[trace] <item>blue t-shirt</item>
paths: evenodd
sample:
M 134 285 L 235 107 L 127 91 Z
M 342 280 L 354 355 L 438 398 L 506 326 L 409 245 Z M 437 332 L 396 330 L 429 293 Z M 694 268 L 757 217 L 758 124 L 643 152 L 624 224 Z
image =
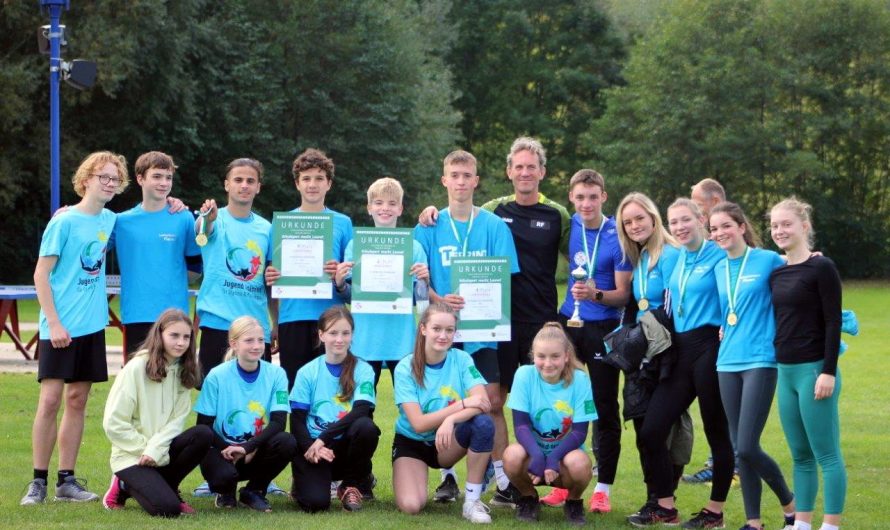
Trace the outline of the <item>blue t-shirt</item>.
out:
M 599 419 L 594 404 L 591 382 L 588 375 L 580 369 L 574 369 L 572 384 L 566 387 L 562 381 L 552 384 L 545 381 L 537 370 L 534 365 L 523 365 L 516 372 L 514 382 L 506 406 L 511 409 L 528 413 L 530 417 L 535 440 L 545 456 L 560 444 L 573 427 L 573 423 L 593 421 Z
M 585 230 L 580 216 L 576 212 L 571 219 L 569 242 L 569 272 L 580 265 L 586 269 L 587 264 L 582 237 L 586 233 L 588 253 L 593 253 L 598 233 L 602 230 L 595 263 L 594 280 L 599 290 L 607 291 L 616 289 L 615 272 L 632 272 L 632 265 L 624 259 L 619 243 L 614 218 L 609 218 L 597 229 L 589 229 Z M 617 308 L 587 300 L 583 300 L 580 306 L 580 316 L 583 321 L 595 321 L 619 319 L 621 311 Z M 566 297 L 560 311 L 565 317 L 571 317 L 574 312 L 574 298 L 571 293 L 571 289 L 575 282 L 569 273 Z
M 479 256 L 484 257 L 508 257 L 510 261 L 511 273 L 516 274 L 520 269 L 512 234 L 505 222 L 495 214 L 480 208 L 474 208 L 474 216 L 473 225 L 467 241 L 468 222 L 454 221 L 454 226 L 460 237 L 460 241 L 455 237 L 452 229 L 450 213 L 447 208 L 441 211 L 436 225 L 427 227 L 419 224 L 415 227 L 414 237 L 421 245 L 428 256 L 431 282 L 433 288 L 439 296 L 455 293 L 451 285 L 451 259 L 455 257 Z M 477 343 L 463 343 L 466 352 L 473 353 L 483 348 L 496 348 L 497 342 L 481 342 Z M 464 256 L 462 242 L 466 240 L 467 252 Z
M 349 413 L 356 401 L 366 401 L 376 405 L 374 386 L 374 371 L 368 363 L 358 358 L 354 373 L 355 387 L 351 401 L 342 401 L 339 396 L 340 392 L 339 377 L 334 376 L 327 367 L 324 354 L 304 365 L 297 373 L 294 385 L 289 398 L 293 408 L 308 408 L 306 424 L 311 437 L 315 439 L 332 424 L 337 422 Z
M 715 264 L 725 257 L 725 253 L 712 241 L 706 239 L 698 252 L 689 252 L 684 246 L 680 250 L 680 254 L 669 283 L 672 313 L 676 332 L 685 332 L 704 326 L 720 326 L 721 322 L 720 307 L 714 270 Z M 685 278 L 685 297 L 681 297 L 680 292 L 681 275 Z
M 270 413 L 280 411 L 289 412 L 287 375 L 282 368 L 262 360 L 259 363 L 259 374 L 254 382 L 248 383 L 239 373 L 237 360 L 231 360 L 220 364 L 211 370 L 204 382 L 194 409 L 199 414 L 215 417 L 213 430 L 229 444 L 241 444 L 260 434 L 270 421 Z
M 717 362 L 717 370 L 733 372 L 766 367 L 777 367 L 773 342 L 776 329 L 769 278 L 772 271 L 784 265 L 782 258 L 774 252 L 756 248 L 751 248 L 736 292 L 736 284 L 744 257 L 733 259 L 724 258 L 715 265 L 715 273 L 722 317 L 723 337 L 720 344 Z M 737 317 L 737 324 L 733 326 L 728 324 L 727 319 L 729 312 L 729 294 L 726 277 L 727 267 L 729 267 L 730 283 L 736 295 L 735 313 Z
M 453 348 L 448 351 L 442 367 L 434 368 L 428 365 L 424 369 L 423 388 L 418 385 L 412 373 L 411 364 L 413 356 L 406 357 L 399 362 L 395 370 L 394 394 L 396 403 L 399 407 L 399 415 L 395 427 L 396 433 L 418 441 L 433 442 L 435 438 L 435 429 L 421 433 L 414 432 L 401 406 L 405 403 L 418 403 L 423 414 L 438 411 L 461 399 L 468 397 L 470 389 L 478 385 L 485 385 L 486 382 L 477 369 L 471 356 L 462 350 Z
M 638 302 L 644 295 L 649 304 L 647 312 L 661 307 L 664 303 L 664 291 L 671 276 L 680 254 L 679 249 L 665 243 L 657 263 L 646 275 L 647 281 L 646 290 L 643 294 L 640 274 L 649 268 L 649 255 L 645 248 L 642 252 L 640 263 L 634 268 L 633 279 L 633 296 Z M 637 321 L 644 314 L 645 310 L 638 310 Z
M 257 319 L 264 328 L 266 342 L 270 342 L 270 325 L 264 274 L 265 266 L 271 251 L 271 223 L 253 212 L 248 218 L 234 218 L 226 208 L 221 208 L 209 234 L 208 242 L 201 250 L 204 266 L 204 276 L 198 296 L 197 307 L 201 326 L 219 330 L 228 330 L 231 322 L 241 316 L 248 315 Z
M 357 356 L 367 361 L 396 361 L 411 353 L 413 349 L 416 331 L 415 319 L 413 314 L 387 314 L 353 313 L 355 328 L 351 348 Z M 415 240 L 413 244 L 413 263 L 427 264 L 427 256 L 421 245 Z M 344 261 L 353 261 L 353 240 L 346 247 Z
M 323 312 L 331 306 L 344 303 L 340 296 L 336 293 L 336 289 L 332 289 L 332 297 L 328 299 L 280 299 L 279 323 L 303 321 L 316 321 Z M 352 240 L 353 228 L 351 219 L 343 214 L 325 207 L 322 213 L 333 214 L 333 254 L 332 258 L 339 262 L 343 262 L 346 245 Z M 298 207 L 291 212 L 301 212 Z
M 60 321 L 72 338 L 95 333 L 104 329 L 108 320 L 108 311 L 105 270 L 107 246 L 115 224 L 115 213 L 103 208 L 97 215 L 90 215 L 79 212 L 75 207 L 50 219 L 43 234 L 39 251 L 39 257 L 57 256 L 58 260 L 49 275 L 49 282 L 56 311 Z M 39 316 L 39 337 L 44 340 L 50 339 L 50 333 L 45 314 L 41 308 Z
M 163 311 L 169 308 L 177 308 L 189 314 L 187 257 L 200 255 L 200 249 L 195 242 L 194 217 L 187 211 L 170 214 L 166 208 L 156 212 L 146 212 L 141 204 L 118 215 L 113 235 L 113 241 L 121 273 L 121 293 L 120 297 L 121 321 L 125 324 L 154 322 Z

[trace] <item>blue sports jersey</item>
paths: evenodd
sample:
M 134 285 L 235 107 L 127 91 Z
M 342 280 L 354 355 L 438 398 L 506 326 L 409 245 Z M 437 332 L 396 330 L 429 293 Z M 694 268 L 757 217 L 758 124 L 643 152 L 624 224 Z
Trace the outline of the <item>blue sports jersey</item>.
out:
M 646 292 L 642 293 L 642 287 L 640 273 L 649 268 L 649 253 L 644 249 L 641 256 L 641 263 L 634 268 L 633 279 L 633 296 L 638 302 L 644 295 L 649 304 L 648 311 L 661 307 L 664 303 L 664 291 L 671 276 L 680 254 L 679 249 L 665 243 L 657 263 L 646 274 L 647 281 Z M 637 321 L 644 314 L 645 310 L 638 310 Z
M 266 342 L 270 342 L 270 324 L 264 274 L 265 265 L 270 256 L 271 248 L 271 223 L 253 212 L 246 220 L 233 217 L 226 208 L 221 208 L 209 234 L 207 245 L 201 248 L 204 267 L 204 276 L 198 296 L 197 307 L 201 326 L 221 330 L 228 330 L 231 322 L 241 316 L 248 315 L 257 319 L 264 328 Z
M 598 232 L 602 231 L 600 238 L 595 264 L 594 280 L 599 290 L 608 291 L 616 289 L 615 272 L 632 272 L 632 265 L 624 260 L 618 239 L 614 218 L 609 218 L 597 229 L 585 229 L 580 217 L 576 212 L 571 219 L 569 243 L 570 272 L 579 265 L 587 269 L 587 262 L 581 237 L 586 233 L 588 252 L 593 253 Z M 616 319 L 620 318 L 620 308 L 613 307 L 587 300 L 583 300 L 580 306 L 580 316 L 583 321 L 595 321 Z M 566 297 L 560 311 L 565 317 L 571 317 L 574 312 L 574 298 L 570 292 L 575 281 L 569 274 Z
M 387 314 L 353 313 L 355 328 L 351 348 L 357 356 L 367 361 L 398 361 L 413 351 L 416 329 L 414 314 Z M 415 240 L 413 244 L 413 263 L 427 264 L 427 256 L 421 245 Z M 353 261 L 353 242 L 349 241 L 344 256 L 344 261 Z
M 121 274 L 121 292 L 120 296 L 121 320 L 124 324 L 154 322 L 163 311 L 169 308 L 177 308 L 189 314 L 187 256 L 199 256 L 201 251 L 195 242 L 194 218 L 187 210 L 172 215 L 166 208 L 156 212 L 146 212 L 141 204 L 118 215 L 113 235 L 114 246 Z
M 573 427 L 573 423 L 596 421 L 598 417 L 594 404 L 591 382 L 588 375 L 582 370 L 574 369 L 572 383 L 567 388 L 562 381 L 552 384 L 545 381 L 537 370 L 534 365 L 523 365 L 516 371 L 514 383 L 506 405 L 509 409 L 525 412 L 529 414 L 535 439 L 545 456 L 560 444 Z
M 406 357 L 399 362 L 395 370 L 394 394 L 396 403 L 399 407 L 399 416 L 394 427 L 397 433 L 418 441 L 431 442 L 435 440 L 435 429 L 421 433 L 414 432 L 402 408 L 403 403 L 418 403 L 423 414 L 438 411 L 461 399 L 468 397 L 470 389 L 478 385 L 485 385 L 486 381 L 476 368 L 471 356 L 462 350 L 452 348 L 447 352 L 444 364 L 439 368 L 425 367 L 422 389 L 414 378 L 411 367 L 412 357 Z
M 461 239 L 455 238 L 448 208 L 441 211 L 436 225 L 426 227 L 418 224 L 414 231 L 414 237 L 421 245 L 428 256 L 431 282 L 433 288 L 438 295 L 443 296 L 454 292 L 451 285 L 451 259 L 455 257 L 477 256 L 488 257 L 509 257 L 512 275 L 520 271 L 512 234 L 504 221 L 489 211 L 479 208 L 474 209 L 473 225 L 467 240 L 467 233 L 469 222 L 454 221 L 454 226 Z M 473 353 L 483 348 L 497 348 L 497 342 L 482 342 L 478 343 L 463 343 L 466 352 Z M 466 240 L 467 252 L 464 256 L 462 242 Z
M 104 329 L 108 320 L 105 271 L 107 246 L 115 224 L 115 213 L 103 208 L 97 215 L 90 215 L 79 212 L 75 207 L 50 219 L 43 234 L 39 251 L 39 257 L 57 256 L 58 260 L 49 275 L 49 282 L 56 311 L 60 321 L 72 338 L 95 333 Z M 50 339 L 49 326 L 42 308 L 39 315 L 39 337 L 44 340 Z
M 344 303 L 333 288 L 332 299 L 280 299 L 279 323 L 303 321 L 316 321 L 323 312 L 331 306 Z M 333 254 L 332 258 L 339 262 L 343 262 L 346 245 L 352 240 L 353 227 L 351 219 L 343 214 L 325 207 L 322 213 L 333 214 Z M 291 212 L 300 212 L 299 207 Z
M 684 332 L 704 326 L 720 326 L 721 318 L 714 267 L 726 254 L 712 241 L 705 239 L 698 252 L 690 252 L 684 246 L 680 250 L 680 254 L 669 283 L 672 313 L 676 332 Z M 683 282 L 686 284 L 685 297 L 681 297 L 680 290 L 681 275 L 689 278 Z
M 723 331 L 723 337 L 720 343 L 717 364 L 718 371 L 741 371 L 755 368 L 776 367 L 775 351 L 773 342 L 776 328 L 769 279 L 771 272 L 785 263 L 776 252 L 755 248 L 751 248 L 736 293 L 736 284 L 744 257 L 733 259 L 724 258 L 715 265 L 715 275 L 720 301 Z M 736 296 L 735 310 L 738 320 L 736 325 L 729 325 L 727 319 L 729 312 L 729 293 L 726 282 L 727 265 L 729 267 L 730 283 Z
M 349 413 L 356 401 L 367 401 L 373 405 L 376 403 L 374 387 L 374 371 L 368 363 L 359 359 L 354 371 L 355 388 L 351 400 L 345 401 L 339 398 L 340 391 L 339 378 L 334 376 L 326 366 L 325 356 L 321 354 L 298 370 L 289 398 L 291 402 L 309 406 L 306 424 L 311 437 L 315 439 L 332 424 L 337 422 Z
M 280 411 L 289 412 L 288 391 L 288 383 L 286 373 L 281 367 L 262 360 L 259 363 L 259 374 L 254 382 L 248 384 L 238 372 L 238 360 L 231 360 L 220 364 L 211 370 L 204 382 L 194 409 L 199 414 L 215 417 L 213 428 L 215 432 L 230 444 L 241 444 L 260 434 L 270 421 L 270 413 Z

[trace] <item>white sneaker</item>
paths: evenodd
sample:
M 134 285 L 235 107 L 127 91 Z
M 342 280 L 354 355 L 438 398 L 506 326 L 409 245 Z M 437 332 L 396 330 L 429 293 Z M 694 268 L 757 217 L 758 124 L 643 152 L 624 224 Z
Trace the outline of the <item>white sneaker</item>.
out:
M 492 521 L 490 514 L 489 515 L 490 509 L 480 500 L 473 501 L 466 501 L 463 505 L 463 517 L 472 523 L 486 524 L 490 524 Z

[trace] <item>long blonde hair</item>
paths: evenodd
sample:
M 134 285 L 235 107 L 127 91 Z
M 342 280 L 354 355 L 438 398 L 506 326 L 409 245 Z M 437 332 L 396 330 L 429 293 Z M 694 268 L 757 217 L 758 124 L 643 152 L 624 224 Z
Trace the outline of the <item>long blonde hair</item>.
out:
M 651 271 L 657 263 L 662 253 L 664 245 L 668 244 L 675 247 L 680 247 L 677 242 L 664 226 L 662 218 L 657 207 L 649 197 L 639 192 L 632 192 L 623 198 L 617 209 L 616 220 L 618 231 L 618 237 L 623 256 L 623 261 L 628 261 L 634 267 L 640 262 L 642 251 L 646 250 L 649 255 L 649 260 L 646 271 Z M 631 203 L 636 204 L 648 214 L 653 223 L 653 232 L 644 245 L 641 245 L 630 238 L 624 227 L 624 208 Z
M 535 336 L 532 343 L 532 348 L 529 355 L 533 362 L 534 356 L 535 346 L 539 341 L 550 340 L 560 342 L 568 358 L 560 377 L 564 387 L 572 385 L 575 369 L 582 369 L 582 366 L 578 360 L 573 343 L 567 335 L 562 325 L 558 322 L 547 322 L 539 331 Z
M 237 358 L 235 350 L 231 345 L 232 342 L 236 342 L 245 334 L 249 331 L 257 328 L 263 331 L 263 328 L 259 321 L 253 317 L 249 316 L 243 316 L 234 320 L 229 327 L 228 336 L 228 340 L 230 345 L 226 352 L 224 361 L 229 361 Z

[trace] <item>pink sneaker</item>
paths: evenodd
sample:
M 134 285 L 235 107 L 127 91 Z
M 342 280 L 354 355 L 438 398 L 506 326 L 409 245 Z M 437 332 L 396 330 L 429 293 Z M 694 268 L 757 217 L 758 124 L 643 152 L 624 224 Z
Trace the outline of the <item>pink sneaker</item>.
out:
M 553 487 L 549 494 L 541 498 L 540 501 L 544 505 L 552 507 L 559 507 L 563 505 L 568 497 L 568 490 L 566 489 Z
M 108 510 L 117 510 L 124 509 L 126 498 L 130 497 L 122 490 L 120 479 L 113 473 L 110 485 L 102 499 L 103 506 Z
M 180 504 L 179 506 L 181 515 L 192 515 L 196 514 L 196 510 L 190 505 L 186 502 L 180 499 Z
M 593 513 L 599 513 L 603 514 L 611 512 L 611 508 L 609 495 L 605 492 L 595 492 L 590 500 L 589 507 L 589 511 Z

